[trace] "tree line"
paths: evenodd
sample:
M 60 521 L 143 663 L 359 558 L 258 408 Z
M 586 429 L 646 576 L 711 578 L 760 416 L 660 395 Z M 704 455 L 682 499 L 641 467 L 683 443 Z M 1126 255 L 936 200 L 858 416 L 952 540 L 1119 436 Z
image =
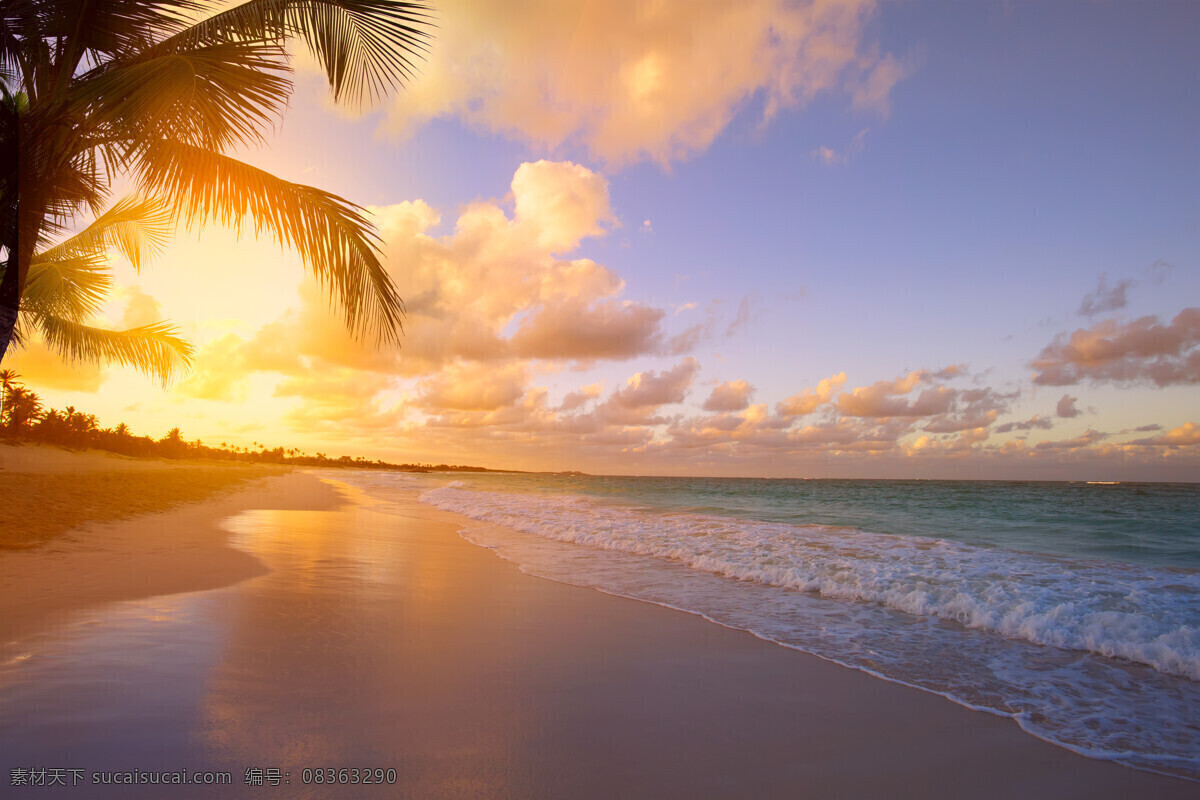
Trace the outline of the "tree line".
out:
M 24 385 L 14 370 L 0 370 L 0 437 L 7 443 L 41 443 L 74 450 L 95 449 L 133 457 L 179 459 L 211 459 L 244 462 L 285 464 L 302 466 L 347 467 L 415 472 L 454 471 L 465 472 L 489 472 L 494 470 L 474 466 L 420 463 L 399 464 L 344 455 L 332 457 L 320 452 L 310 454 L 297 448 L 273 447 L 254 441 L 252 448 L 222 442 L 215 446 L 196 440 L 185 440 L 180 427 L 173 427 L 160 438 L 134 434 L 125 423 L 102 429 L 96 416 L 68 406 L 62 410 L 45 407 L 37 394 Z

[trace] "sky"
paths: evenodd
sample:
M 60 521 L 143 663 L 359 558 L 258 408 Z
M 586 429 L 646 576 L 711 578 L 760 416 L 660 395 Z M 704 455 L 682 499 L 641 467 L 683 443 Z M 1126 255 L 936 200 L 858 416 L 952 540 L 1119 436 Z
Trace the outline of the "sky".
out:
M 1200 481 L 1200 49 L 1200 4 L 1189 2 L 658 1 L 438 0 L 435 40 L 414 82 L 370 109 L 338 107 L 305 53 L 296 52 L 292 104 L 265 146 L 239 156 L 292 181 L 327 189 L 368 208 L 381 236 L 384 261 L 408 309 L 399 348 L 354 340 L 298 256 L 265 239 L 217 228 L 183 231 L 141 274 L 113 253 L 119 287 L 100 324 L 117 328 L 171 319 L 198 350 L 191 371 L 166 386 L 122 367 L 66 365 L 35 343 L 11 363 L 51 407 L 74 406 L 156 438 L 178 424 L 186 438 L 414 462 L 620 474 L 817 477 Z

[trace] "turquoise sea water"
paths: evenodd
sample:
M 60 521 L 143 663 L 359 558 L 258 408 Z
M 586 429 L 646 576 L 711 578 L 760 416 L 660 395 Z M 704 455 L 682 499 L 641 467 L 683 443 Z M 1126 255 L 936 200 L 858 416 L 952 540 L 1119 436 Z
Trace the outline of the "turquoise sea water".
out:
M 709 514 L 753 521 L 849 527 L 878 533 L 942 538 L 983 546 L 1098 558 L 1139 564 L 1200 569 L 1200 484 L 973 481 L 827 480 L 790 480 L 585 476 L 499 473 L 472 475 L 468 480 L 472 488 L 514 492 L 587 496 L 641 509 L 647 512 Z
M 391 492 L 418 490 L 423 502 L 466 516 L 462 534 L 533 574 L 684 610 L 771 641 L 935 693 L 969 707 L 1011 717 L 1031 734 L 1087 755 L 1200 780 L 1200 485 L 913 481 L 689 479 L 500 474 L 417 476 L 361 472 L 333 473 L 384 500 Z

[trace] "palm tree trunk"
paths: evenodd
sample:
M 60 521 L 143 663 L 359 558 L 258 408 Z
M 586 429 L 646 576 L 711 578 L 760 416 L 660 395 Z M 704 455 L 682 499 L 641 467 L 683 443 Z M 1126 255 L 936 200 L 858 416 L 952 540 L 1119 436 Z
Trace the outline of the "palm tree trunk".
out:
M 12 268 L 18 264 L 19 220 L 19 203 L 21 175 L 21 152 L 20 119 L 17 109 L 17 103 L 5 87 L 0 112 L 0 136 L 4 143 L 3 169 L 3 196 L 0 200 L 0 219 L 4 220 L 0 228 L 0 245 L 7 250 L 7 259 L 3 277 L 0 281 L 0 362 L 6 353 L 17 320 L 22 284 L 19 268 Z
M 12 337 L 19 309 L 19 300 L 18 277 L 16 269 L 6 269 L 4 276 L 0 283 L 0 361 L 2 361 Z
M 0 286 L 0 362 L 4 358 L 10 345 L 17 320 L 30 264 L 32 260 L 43 221 L 42 217 L 44 194 L 34 188 L 33 169 L 22 169 L 18 163 L 15 242 L 6 242 L 9 248 L 8 260 Z M 20 163 L 29 163 L 26 158 Z
M 5 357 L 11 342 L 20 307 L 20 300 L 23 294 L 29 266 L 32 260 L 40 220 L 29 214 L 22 208 L 19 212 L 20 219 L 17 240 L 9 254 L 9 259 L 0 284 L 0 362 Z

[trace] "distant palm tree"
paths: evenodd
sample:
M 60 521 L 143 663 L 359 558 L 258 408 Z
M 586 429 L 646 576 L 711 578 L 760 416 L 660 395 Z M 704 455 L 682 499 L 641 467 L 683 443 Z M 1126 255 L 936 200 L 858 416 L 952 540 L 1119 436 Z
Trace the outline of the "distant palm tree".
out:
M 37 421 L 42 416 L 43 406 L 37 394 L 21 386 L 13 386 L 9 391 L 3 418 L 0 418 L 0 423 L 10 435 L 19 436 L 27 425 Z
M 4 369 L 0 371 L 0 420 L 2 420 L 5 403 L 8 397 L 10 390 L 16 385 L 16 381 L 19 376 L 14 370 L 8 369 Z
M 216 6 L 186 0 L 4 0 L 0 8 L 0 255 L 4 259 L 0 290 L 0 359 L 8 349 L 35 258 L 83 210 L 100 216 L 112 178 L 130 173 L 144 194 L 161 197 L 187 226 L 219 221 L 239 227 L 247 220 L 298 251 L 309 269 L 335 292 L 352 333 L 373 333 L 378 340 L 395 340 L 400 333 L 404 306 L 378 257 L 377 239 L 361 207 L 321 190 L 283 180 L 229 156 L 234 148 L 263 142 L 265 131 L 282 115 L 292 89 L 285 43 L 301 37 L 324 69 L 335 98 L 375 99 L 407 78 L 428 37 L 428 8 L 424 3 L 387 0 L 251 0 L 197 20 L 198 13 Z
M 182 438 L 181 430 L 177 427 L 173 427 L 159 442 L 163 454 L 170 458 L 181 458 L 186 452 L 187 444 Z

